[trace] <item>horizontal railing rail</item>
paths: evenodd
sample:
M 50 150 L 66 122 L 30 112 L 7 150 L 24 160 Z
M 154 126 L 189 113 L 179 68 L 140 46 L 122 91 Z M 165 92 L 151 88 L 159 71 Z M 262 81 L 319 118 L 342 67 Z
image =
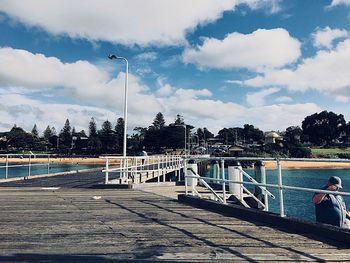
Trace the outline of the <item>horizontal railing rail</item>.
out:
M 8 179 L 9 175 L 9 169 L 14 168 L 24 167 L 28 167 L 28 173 L 24 176 L 22 177 L 27 177 L 31 176 L 32 171 L 31 167 L 42 166 L 47 166 L 47 173 L 49 173 L 50 167 L 50 154 L 37 154 L 32 153 L 28 154 L 0 154 L 0 164 L 4 165 L 0 165 L 0 170 L 5 168 L 5 178 L 3 179 Z M 38 158 L 42 159 L 47 161 L 38 163 L 37 164 L 36 160 Z M 36 161 L 33 163 L 34 159 Z M 16 164 L 11 164 L 11 163 L 15 163 Z
M 319 193 L 332 194 L 344 196 L 350 196 L 350 192 L 329 191 L 321 189 L 317 189 L 311 188 L 283 185 L 282 180 L 282 161 L 289 162 L 287 161 L 304 162 L 319 162 L 342 163 L 350 163 L 350 159 L 327 159 L 305 158 L 274 158 L 266 157 L 268 158 L 254 157 L 212 157 L 208 158 L 199 157 L 196 159 L 211 161 L 213 160 L 220 161 L 221 165 L 220 170 L 221 178 L 213 178 L 201 176 L 192 169 L 187 169 L 192 173 L 190 174 L 186 173 L 185 178 L 185 191 L 188 195 L 188 179 L 192 178 L 202 181 L 200 182 L 207 181 L 222 184 L 222 189 L 216 192 L 215 193 L 215 198 L 225 204 L 227 200 L 226 185 L 229 184 L 237 184 L 244 188 L 244 185 L 259 187 L 264 195 L 264 202 L 258 201 L 257 198 L 251 197 L 263 207 L 265 207 L 268 203 L 268 197 L 274 198 L 276 197 L 265 188 L 273 188 L 278 190 L 279 196 L 280 216 L 285 218 L 284 203 L 284 194 L 283 190 L 301 191 L 304 192 Z M 225 161 L 246 161 L 244 160 L 255 161 L 272 161 L 276 162 L 278 184 L 274 184 L 262 183 L 258 182 L 251 176 L 238 166 L 234 168 L 242 172 L 243 175 L 247 177 L 249 181 L 230 180 L 225 178 L 225 173 L 224 169 L 225 165 Z M 199 192 L 196 189 L 196 185 L 192 183 L 192 189 L 191 194 L 194 195 Z M 215 191 L 211 188 L 207 188 L 207 184 L 203 184 L 210 192 Z M 220 200 L 216 197 L 221 195 Z M 246 187 L 245 191 L 250 193 Z
M 71 164 L 75 164 L 74 159 L 77 157 L 65 157 L 59 156 L 52 154 L 45 154 L 29 153 L 27 154 L 0 154 L 0 165 L 1 179 L 9 179 L 10 175 L 13 177 L 21 177 L 28 178 L 34 175 L 50 174 L 52 171 L 52 169 L 63 170 L 59 168 L 66 163 L 61 163 L 61 159 L 72 160 Z M 73 166 L 71 170 L 78 170 Z M 45 168 L 39 168 L 43 166 Z M 80 163 L 75 163 L 78 165 Z M 27 170 L 25 173 L 25 168 Z
M 127 183 L 131 181 L 134 183 L 141 182 L 142 176 L 145 174 L 152 174 L 153 177 L 155 172 L 157 173 L 158 180 L 160 180 L 160 176 L 163 175 L 163 182 L 165 179 L 164 173 L 170 170 L 177 172 L 177 177 L 180 177 L 180 170 L 183 169 L 185 161 L 185 157 L 180 155 L 153 155 L 151 156 L 129 156 L 125 157 L 121 156 L 101 156 L 100 158 L 105 160 L 105 168 L 101 171 L 105 173 L 105 184 L 110 184 L 108 183 L 115 182 L 110 180 L 110 173 L 117 173 L 117 178 L 112 178 L 119 180 L 119 183 L 123 184 Z

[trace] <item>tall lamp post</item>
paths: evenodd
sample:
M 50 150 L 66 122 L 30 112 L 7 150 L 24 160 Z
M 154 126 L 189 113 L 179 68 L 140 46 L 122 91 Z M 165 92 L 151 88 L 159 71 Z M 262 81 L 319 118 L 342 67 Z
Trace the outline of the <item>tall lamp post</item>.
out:
M 117 56 L 114 54 L 110 54 L 109 53 L 108 58 L 112 60 L 115 59 L 120 59 L 125 61 L 125 79 L 124 98 L 124 128 L 123 147 L 123 157 L 126 157 L 127 149 L 127 107 L 128 89 L 128 61 L 126 58 Z

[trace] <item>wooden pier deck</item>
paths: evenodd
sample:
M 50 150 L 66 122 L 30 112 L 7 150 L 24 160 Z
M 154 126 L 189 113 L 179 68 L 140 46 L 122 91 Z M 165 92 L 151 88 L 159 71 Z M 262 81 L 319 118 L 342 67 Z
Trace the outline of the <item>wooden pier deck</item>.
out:
M 283 261 L 288 262 L 305 261 L 316 262 L 337 261 L 341 262 L 350 261 L 350 248 L 340 242 L 328 240 L 318 240 L 313 236 L 295 234 L 260 223 L 249 222 L 180 203 L 172 198 L 162 196 L 162 191 L 147 189 L 147 191 L 127 189 L 96 189 L 77 187 L 71 188 L 67 187 L 56 189 L 30 186 L 26 187 L 15 186 L 0 187 L 0 262 L 161 262 L 270 262 Z M 55 184 L 46 184 L 51 188 Z
M 349 261 L 350 250 L 340 243 L 315 241 L 312 236 L 308 237 L 286 232 L 281 229 L 275 229 L 265 224 L 248 222 L 179 203 L 173 199 L 138 190 L 117 189 L 103 189 L 61 188 L 56 190 L 48 188 L 21 188 L 1 187 L 0 192 L 0 252 L 0 262 L 147 262 L 159 262 L 163 261 L 174 262 L 238 262 L 287 261 L 291 262 L 302 261 Z

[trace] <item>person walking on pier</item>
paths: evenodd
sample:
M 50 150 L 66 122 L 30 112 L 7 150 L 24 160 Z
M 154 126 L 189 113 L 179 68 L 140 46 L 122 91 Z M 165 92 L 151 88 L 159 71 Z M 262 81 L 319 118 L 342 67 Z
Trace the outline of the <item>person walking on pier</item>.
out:
M 322 188 L 322 190 L 333 191 L 336 193 L 333 194 L 317 193 L 313 196 L 312 200 L 315 205 L 316 219 L 317 222 L 323 223 L 345 228 L 350 228 L 349 222 L 350 216 L 350 212 L 347 211 L 345 203 L 341 195 L 337 195 L 336 192 L 337 191 L 342 188 L 342 183 L 340 178 L 336 176 L 333 176 L 329 178 L 327 185 Z

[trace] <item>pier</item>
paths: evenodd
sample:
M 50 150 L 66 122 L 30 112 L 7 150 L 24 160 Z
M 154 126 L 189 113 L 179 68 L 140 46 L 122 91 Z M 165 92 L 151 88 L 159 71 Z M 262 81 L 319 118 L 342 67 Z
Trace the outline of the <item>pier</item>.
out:
M 350 260 L 350 246 L 349 239 L 335 239 L 332 235 L 348 237 L 347 231 L 337 231 L 332 227 L 320 227 L 319 231 L 331 233 L 328 238 L 299 228 L 288 227 L 284 218 L 278 217 L 258 217 L 265 212 L 233 205 L 221 204 L 212 200 L 204 200 L 194 196 L 184 195 L 186 191 L 185 186 L 172 182 L 139 183 L 137 187 L 123 189 L 112 184 L 105 184 L 105 172 L 90 172 L 9 182 L 0 184 L 0 242 L 0 262 L 162 262 L 274 262 L 279 261 L 292 262 L 301 261 L 316 262 L 337 261 L 344 262 Z M 198 192 L 204 194 L 208 192 L 205 187 L 198 187 Z M 309 223 L 311 227 L 317 225 Z

